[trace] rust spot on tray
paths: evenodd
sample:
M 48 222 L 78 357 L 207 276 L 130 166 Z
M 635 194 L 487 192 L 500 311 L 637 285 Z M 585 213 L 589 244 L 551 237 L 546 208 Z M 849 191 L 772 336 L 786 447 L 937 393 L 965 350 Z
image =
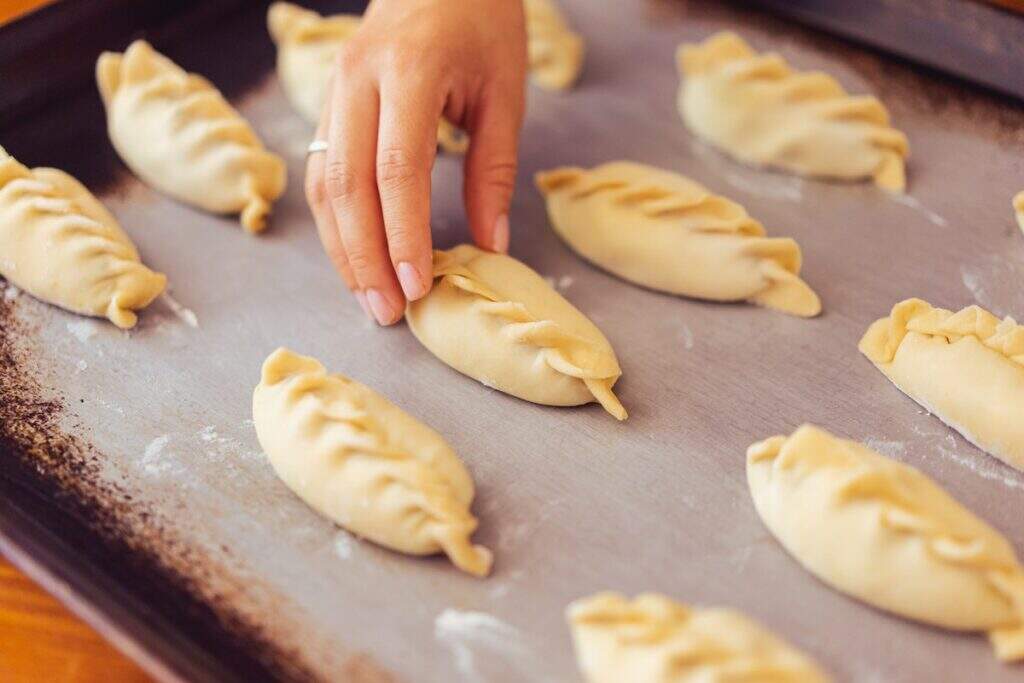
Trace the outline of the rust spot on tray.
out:
M 230 551 L 222 548 L 223 558 L 202 553 L 176 539 L 164 519 L 134 501 L 130 492 L 101 478 L 100 465 L 107 460 L 90 445 L 62 430 L 59 423 L 65 414 L 62 396 L 50 396 L 32 372 L 28 345 L 33 337 L 33 327 L 16 314 L 18 302 L 3 295 L 9 286 L 0 278 L 0 479 L 45 500 L 40 503 L 49 514 L 72 517 L 96 534 L 96 538 L 61 539 L 64 543 L 85 545 L 74 549 L 77 560 L 99 564 L 98 570 L 123 582 L 136 605 L 175 623 L 200 642 L 213 643 L 224 650 L 221 663 L 248 680 L 270 676 L 287 680 L 310 680 L 315 678 L 300 662 L 296 653 L 283 650 L 265 631 L 265 625 L 256 624 L 234 607 L 242 594 L 251 597 L 255 584 L 232 578 Z M 261 613 L 273 614 L 273 605 Z

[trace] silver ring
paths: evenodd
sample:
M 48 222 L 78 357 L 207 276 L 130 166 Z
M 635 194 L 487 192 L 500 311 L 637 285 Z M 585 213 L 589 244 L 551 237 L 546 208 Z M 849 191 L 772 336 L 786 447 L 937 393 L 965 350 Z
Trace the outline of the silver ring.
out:
M 307 156 L 315 153 L 326 152 L 328 149 L 328 142 L 324 140 L 313 140 L 309 145 L 307 149 Z

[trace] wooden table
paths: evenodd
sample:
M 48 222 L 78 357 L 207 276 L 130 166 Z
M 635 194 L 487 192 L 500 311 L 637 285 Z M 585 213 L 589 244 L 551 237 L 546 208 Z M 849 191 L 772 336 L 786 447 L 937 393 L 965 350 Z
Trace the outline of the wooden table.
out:
M 0 680 L 10 683 L 46 681 L 50 683 L 68 682 L 85 683 L 111 680 L 126 683 L 150 680 L 138 667 L 114 649 L 88 626 L 4 559 L 0 558 Z

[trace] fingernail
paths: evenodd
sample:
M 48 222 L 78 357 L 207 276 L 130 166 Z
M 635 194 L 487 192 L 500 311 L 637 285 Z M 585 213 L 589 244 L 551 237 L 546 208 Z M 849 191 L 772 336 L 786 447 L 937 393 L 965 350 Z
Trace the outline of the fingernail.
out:
M 395 321 L 395 315 L 394 310 L 383 295 L 375 289 L 368 289 L 366 292 L 366 298 L 375 318 L 380 325 L 388 325 Z
M 425 287 L 418 271 L 411 263 L 406 262 L 402 262 L 398 264 L 397 273 L 400 284 L 404 294 L 407 300 L 412 301 L 417 300 L 425 294 Z
M 362 291 L 355 291 L 354 294 L 360 306 L 368 318 L 372 320 L 374 317 L 369 307 L 366 296 Z
M 508 216 L 502 213 L 495 222 L 492 235 L 492 248 L 494 252 L 505 253 L 509 250 L 510 232 Z

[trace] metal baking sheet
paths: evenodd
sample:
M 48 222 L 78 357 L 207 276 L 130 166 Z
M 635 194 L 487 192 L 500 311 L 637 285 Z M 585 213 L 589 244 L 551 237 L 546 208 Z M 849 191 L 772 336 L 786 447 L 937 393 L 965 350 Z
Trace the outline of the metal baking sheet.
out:
M 84 105 L 86 128 L 72 144 L 58 145 L 61 111 L 23 122 L 16 139 L 0 141 L 29 163 L 65 166 L 87 178 L 129 231 L 150 265 L 168 274 L 178 307 L 157 302 L 131 333 L 61 312 L 7 287 L 0 298 L 0 482 L 8 496 L 0 507 L 1 535 L 83 592 L 125 641 L 148 653 L 151 669 L 166 679 L 344 678 L 378 681 L 384 671 L 403 681 L 579 681 L 562 612 L 571 600 L 598 590 L 659 591 L 689 603 L 733 606 L 759 619 L 847 681 L 1016 680 L 1021 671 L 997 664 L 984 637 L 951 634 L 886 615 L 829 589 L 802 570 L 768 534 L 752 506 L 745 482 L 744 451 L 751 442 L 810 421 L 920 467 L 1024 550 L 1023 476 L 976 449 L 893 388 L 855 349 L 867 325 L 908 295 L 953 308 L 977 302 L 1000 314 L 1024 315 L 1024 242 L 1011 217 L 1010 197 L 1024 187 L 1024 114 L 1018 106 L 735 5 L 661 0 L 615 3 L 562 0 L 590 48 L 580 86 L 566 95 L 531 90 L 512 216 L 512 253 L 546 276 L 605 331 L 626 372 L 616 390 L 632 416 L 622 425 L 594 406 L 566 410 L 536 406 L 495 392 L 448 369 L 418 344 L 404 325 L 382 330 L 368 323 L 324 257 L 302 195 L 303 151 L 313 132 L 289 108 L 270 68 L 273 57 L 256 8 L 237 12 L 164 47 L 186 67 L 205 72 L 226 89 L 268 144 L 289 161 L 290 185 L 265 236 L 246 236 L 232 220 L 207 216 L 157 195 L 112 163 L 95 103 Z M 280 344 L 319 358 L 330 368 L 369 384 L 444 434 L 475 475 L 480 542 L 496 551 L 495 573 L 484 581 L 461 574 L 444 559 L 410 559 L 359 541 L 313 513 L 279 482 L 261 453 L 250 420 L 250 399 L 263 358 Z M 550 230 L 532 174 L 561 164 L 589 165 L 623 157 L 679 171 L 740 202 L 775 235 L 794 236 L 804 249 L 804 278 L 822 295 L 824 316 L 808 321 L 744 305 L 715 305 L 652 293 L 617 280 L 577 259 Z M 879 94 L 912 142 L 908 195 L 894 198 L 870 186 L 821 183 L 742 167 L 690 137 L 675 111 L 675 47 L 723 28 L 737 30 L 759 47 L 777 49 L 801 67 L 827 69 L 853 91 Z M 432 214 L 436 244 L 445 248 L 468 238 L 461 203 L 460 160 L 441 157 L 435 165 Z

